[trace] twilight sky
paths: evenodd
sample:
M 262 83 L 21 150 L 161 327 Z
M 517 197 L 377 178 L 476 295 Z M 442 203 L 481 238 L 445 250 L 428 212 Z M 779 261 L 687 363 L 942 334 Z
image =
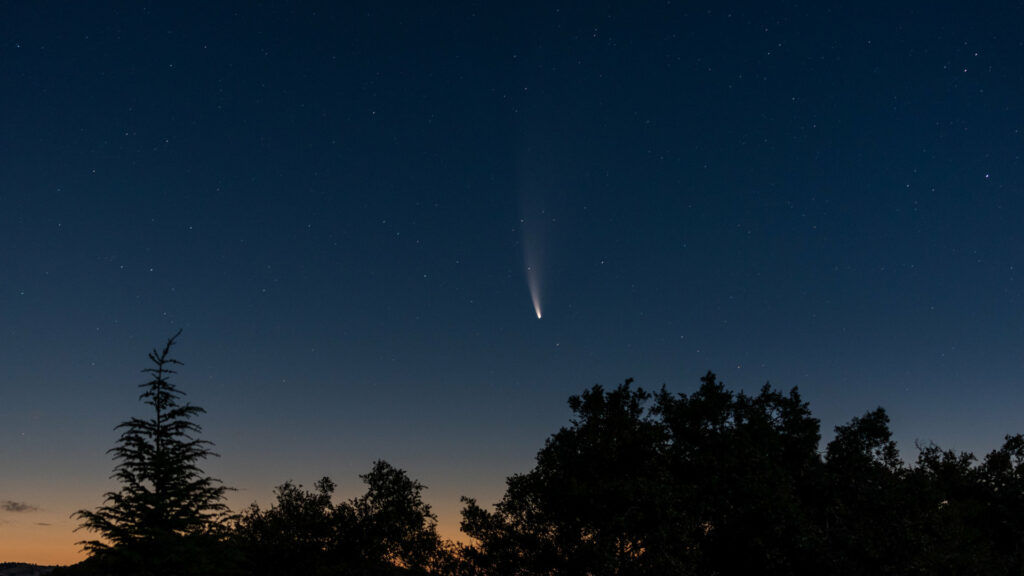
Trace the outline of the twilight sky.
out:
M 205 468 L 235 488 L 231 507 L 270 503 L 272 487 L 290 479 L 308 486 L 325 474 L 339 482 L 341 498 L 363 492 L 357 476 L 382 457 L 425 483 L 445 536 L 456 537 L 460 494 L 494 503 L 511 473 L 528 471 L 545 438 L 569 421 L 565 398 L 596 383 L 612 386 L 631 376 L 643 387 L 690 392 L 711 369 L 732 389 L 799 386 L 828 439 L 834 426 L 883 404 L 906 459 L 916 457 L 915 439 L 984 454 L 1010 433 L 1024 432 L 1024 35 L 1022 2 L 962 3 L 679 3 L 468 2 L 226 3 L 5 3 L 0 19 L 0 560 L 66 564 L 80 559 L 72 511 L 97 506 L 109 488 L 116 423 L 145 412 L 136 399 L 147 352 L 183 327 L 176 356 L 185 363 L 175 383 L 208 412 L 199 422 L 221 456 Z

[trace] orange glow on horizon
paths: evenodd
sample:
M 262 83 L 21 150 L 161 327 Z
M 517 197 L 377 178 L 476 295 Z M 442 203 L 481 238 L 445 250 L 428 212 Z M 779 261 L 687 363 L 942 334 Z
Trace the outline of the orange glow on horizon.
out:
M 76 532 L 77 522 L 66 515 L 51 512 L 42 513 L 21 517 L 0 513 L 0 562 L 19 562 L 44 566 L 65 566 L 75 564 L 86 559 L 87 555 L 78 543 L 83 540 L 94 539 L 98 535 L 81 530 Z M 456 542 L 467 543 L 470 539 L 459 530 L 461 504 L 452 498 L 446 498 L 442 501 L 431 502 L 438 517 L 438 532 L 441 537 Z M 237 510 L 242 502 L 232 502 Z
M 87 558 L 77 542 L 90 537 L 79 532 L 74 532 L 74 526 L 67 522 L 62 522 L 58 525 L 40 525 L 39 523 L 20 520 L 10 520 L 9 516 L 0 521 L 0 562 L 21 562 L 45 566 L 68 565 L 77 563 Z

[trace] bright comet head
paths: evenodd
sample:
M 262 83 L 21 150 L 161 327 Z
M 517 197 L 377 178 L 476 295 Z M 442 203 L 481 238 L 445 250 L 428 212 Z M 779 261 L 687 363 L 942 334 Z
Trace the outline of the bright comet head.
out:
M 538 319 L 542 318 L 542 314 L 540 296 L 539 280 L 531 267 L 527 271 L 529 290 L 530 288 L 531 298 L 534 310 Z

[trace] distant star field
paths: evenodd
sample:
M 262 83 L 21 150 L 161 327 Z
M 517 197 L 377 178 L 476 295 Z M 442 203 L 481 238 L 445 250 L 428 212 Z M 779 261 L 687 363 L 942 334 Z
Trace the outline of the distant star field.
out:
M 53 564 L 80 561 L 74 510 L 98 507 L 109 489 L 117 423 L 145 413 L 137 397 L 149 351 L 183 328 L 175 356 L 184 363 L 175 382 L 205 413 L 198 421 L 219 455 L 205 470 L 234 488 L 228 504 L 235 510 L 272 503 L 273 488 L 289 479 L 309 487 L 325 474 L 337 482 L 340 499 L 363 493 L 358 476 L 382 458 L 425 484 L 444 536 L 457 539 L 461 495 L 489 506 L 503 495 L 505 477 L 529 470 L 546 438 L 570 421 L 566 399 L 597 383 L 611 387 L 630 377 L 643 388 L 691 392 L 710 369 L 732 390 L 799 387 L 829 440 L 833 427 L 880 405 L 886 408 L 905 460 L 916 458 L 915 440 L 982 455 L 1024 428 L 1024 4 L 619 2 L 563 4 L 549 2 L 143 3 L 5 3 L 0 10 L 0 531 L 0 560 Z

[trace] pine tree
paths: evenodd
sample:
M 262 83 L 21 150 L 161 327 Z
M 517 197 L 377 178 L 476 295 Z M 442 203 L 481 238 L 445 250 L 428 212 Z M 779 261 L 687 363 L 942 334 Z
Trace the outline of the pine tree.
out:
M 180 329 L 159 353 L 155 348 L 148 356 L 154 366 L 142 370 L 153 378 L 140 386 L 143 390 L 139 400 L 153 409 L 148 420 L 134 417 L 116 426 L 122 432 L 115 447 L 109 451 L 117 463 L 111 477 L 122 485 L 118 491 L 105 493 L 105 503 L 94 511 L 80 510 L 74 516 L 81 520 L 80 528 L 99 533 L 102 539 L 79 542 L 84 549 L 111 571 L 138 574 L 177 574 L 209 571 L 216 558 L 211 546 L 217 542 L 228 510 L 223 501 L 228 488 L 219 481 L 206 475 L 199 467 L 200 461 L 215 455 L 211 449 L 212 443 L 198 438 L 202 428 L 192 419 L 206 410 L 180 401 L 184 394 L 168 379 L 177 372 L 172 367 L 182 364 L 168 355 L 180 333 Z

